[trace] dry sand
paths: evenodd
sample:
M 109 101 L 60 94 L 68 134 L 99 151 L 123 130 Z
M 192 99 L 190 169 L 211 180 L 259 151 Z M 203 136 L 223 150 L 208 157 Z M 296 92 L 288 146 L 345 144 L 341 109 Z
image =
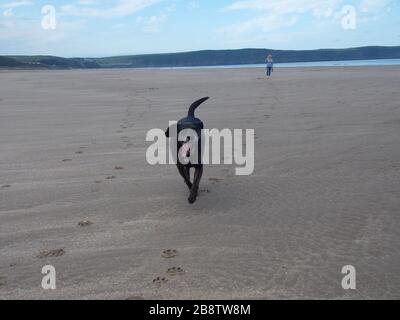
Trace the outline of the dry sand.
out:
M 0 299 L 139 299 L 206 298 L 295 299 L 400 298 L 400 67 L 383 67 L 280 69 L 268 80 L 263 79 L 263 69 L 191 70 L 125 70 L 0 72 Z M 213 97 L 196 112 L 210 128 L 256 128 L 256 170 L 250 177 L 236 177 L 233 166 L 211 166 L 206 168 L 198 201 L 193 207 L 187 203 L 188 191 L 174 166 L 149 166 L 145 160 L 145 134 L 152 128 L 166 128 L 169 120 L 175 120 L 185 115 L 189 102 L 206 95 Z M 41 268 L 47 264 L 55 265 L 57 272 L 57 291 L 41 290 Z M 341 269 L 347 263 L 357 268 L 357 291 L 343 291 Z M 162 256 L 162 250 L 177 249 L 178 256 L 167 259 Z M 165 272 L 171 267 L 181 267 L 186 273 L 174 276 Z M 169 282 L 162 281 L 152 282 L 157 277 L 166 277 Z

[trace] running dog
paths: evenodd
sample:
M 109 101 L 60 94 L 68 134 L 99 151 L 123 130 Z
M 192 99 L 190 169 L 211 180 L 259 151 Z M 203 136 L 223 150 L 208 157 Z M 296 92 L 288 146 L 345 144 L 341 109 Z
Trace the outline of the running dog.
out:
M 196 201 L 198 194 L 199 186 L 203 173 L 203 165 L 201 161 L 201 149 L 202 143 L 201 139 L 202 133 L 202 129 L 204 129 L 204 125 L 202 121 L 195 117 L 195 110 L 204 102 L 210 98 L 208 96 L 193 103 L 189 109 L 188 116 L 180 120 L 177 124 L 177 137 L 170 137 L 170 129 L 169 127 L 165 133 L 166 137 L 174 139 L 173 143 L 176 143 L 178 155 L 176 160 L 178 171 L 183 178 L 190 191 L 190 195 L 188 199 L 189 203 L 192 204 Z M 198 140 L 193 142 L 188 139 L 184 142 L 178 140 L 179 133 L 187 128 L 196 131 Z M 195 150 L 193 143 L 197 143 L 197 147 L 196 150 L 198 158 L 197 163 L 193 164 L 189 161 L 186 163 L 181 163 L 180 159 L 184 158 L 189 159 Z M 191 167 L 195 169 L 193 183 L 191 182 L 190 171 Z

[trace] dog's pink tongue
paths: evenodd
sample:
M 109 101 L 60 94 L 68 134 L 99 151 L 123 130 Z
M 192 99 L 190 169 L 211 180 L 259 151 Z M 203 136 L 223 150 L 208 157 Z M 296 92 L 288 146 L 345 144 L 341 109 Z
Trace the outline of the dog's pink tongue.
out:
M 184 144 L 181 148 L 180 150 L 181 154 L 181 155 L 183 158 L 187 158 L 187 153 L 191 150 L 191 146 L 188 144 Z

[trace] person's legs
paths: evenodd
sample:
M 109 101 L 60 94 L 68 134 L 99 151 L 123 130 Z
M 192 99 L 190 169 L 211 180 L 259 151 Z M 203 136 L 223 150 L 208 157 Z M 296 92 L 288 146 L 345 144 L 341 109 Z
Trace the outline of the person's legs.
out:
M 271 75 L 271 69 L 273 68 L 269 67 L 267 69 L 267 76 L 270 77 Z

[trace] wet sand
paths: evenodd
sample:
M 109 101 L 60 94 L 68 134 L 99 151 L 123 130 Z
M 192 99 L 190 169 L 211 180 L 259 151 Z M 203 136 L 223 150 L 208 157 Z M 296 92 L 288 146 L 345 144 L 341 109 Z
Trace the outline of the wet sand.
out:
M 270 80 L 263 79 L 263 69 L 175 70 L 0 71 L 0 299 L 345 299 L 400 299 L 400 67 L 382 67 L 278 69 Z M 254 175 L 246 177 L 235 176 L 234 165 L 208 166 L 202 181 L 200 197 L 194 206 L 188 204 L 186 187 L 174 166 L 149 166 L 145 159 L 147 130 L 154 128 L 166 128 L 169 120 L 176 120 L 184 116 L 191 101 L 208 95 L 213 99 L 200 107 L 197 113 L 209 128 L 256 129 L 256 154 Z M 47 292 L 41 288 L 42 266 L 55 265 L 57 273 L 57 290 Z M 341 286 L 343 265 L 354 265 L 357 271 L 357 291 L 344 291 Z

